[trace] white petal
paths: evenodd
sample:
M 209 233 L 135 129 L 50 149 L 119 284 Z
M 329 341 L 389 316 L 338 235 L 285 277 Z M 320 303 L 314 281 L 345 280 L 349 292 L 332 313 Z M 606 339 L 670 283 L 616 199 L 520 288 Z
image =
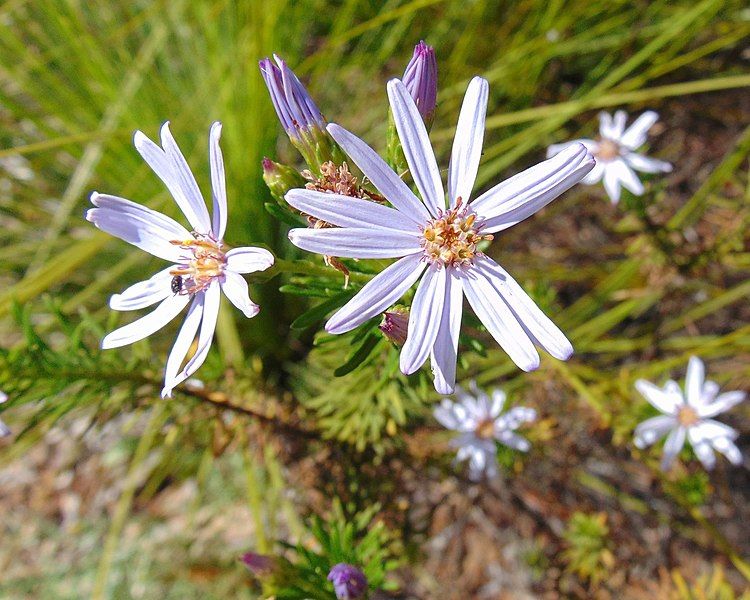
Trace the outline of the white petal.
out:
M 581 181 L 581 183 L 588 185 L 596 184 L 601 180 L 604 175 L 605 169 L 605 163 L 601 161 L 596 161 L 594 167 L 586 175 Z
M 458 416 L 454 408 L 454 403 L 447 399 L 443 399 L 440 405 L 433 409 L 433 415 L 438 422 L 445 428 L 458 431 L 461 426 L 462 421 Z
M 418 234 L 372 228 L 339 228 L 305 229 L 291 229 L 288 235 L 291 242 L 299 248 L 320 254 L 348 258 L 391 258 L 400 257 L 421 251 Z
M 700 461 L 707 470 L 712 470 L 715 465 L 716 459 L 712 445 L 707 442 L 701 442 L 695 443 L 691 441 L 692 446 L 696 455 Z
M 436 339 L 441 322 L 442 311 L 446 293 L 446 269 L 431 266 L 424 274 L 415 294 L 410 311 L 408 326 L 407 338 L 400 355 L 400 367 L 402 372 L 408 375 L 419 369 L 428 357 Z
M 612 163 L 610 162 L 605 165 L 603 180 L 604 187 L 612 203 L 616 205 L 619 201 L 621 194 L 621 186 L 618 169 L 611 169 Z
M 164 300 L 150 313 L 141 318 L 110 333 L 103 339 L 101 345 L 102 349 L 107 349 L 119 347 L 133 343 L 147 337 L 167 324 L 189 303 L 189 295 L 171 295 Z
M 182 370 L 172 379 L 165 382 L 165 386 L 161 393 L 163 397 L 169 396 L 173 388 L 193 375 L 205 361 L 212 343 L 216 325 L 220 304 L 221 291 L 218 282 L 213 281 L 204 293 L 204 305 L 196 352 L 188 361 Z
M 686 429 L 683 427 L 679 427 L 673 430 L 668 436 L 664 446 L 664 452 L 661 463 L 661 467 L 664 471 L 668 470 L 672 463 L 681 450 L 684 444 L 686 436 Z
M 91 201 L 97 208 L 89 209 L 86 214 L 86 219 L 94 224 L 99 229 L 117 237 L 153 255 L 171 262 L 180 262 L 183 253 L 178 246 L 170 244 L 170 240 L 183 240 L 191 237 L 187 230 L 172 219 L 158 212 L 123 198 L 92 192 Z
M 518 367 L 525 371 L 530 371 L 539 367 L 539 356 L 533 344 L 510 310 L 483 274 L 474 268 L 464 279 L 464 291 L 473 310 L 493 337 Z
M 217 240 L 223 239 L 227 222 L 227 202 L 225 176 L 223 157 L 219 142 L 222 128 L 222 124 L 217 121 L 212 124 L 209 135 L 209 157 L 211 177 L 213 206 L 212 225 L 212 230 L 214 235 Z
M 274 264 L 274 256 L 266 249 L 255 247 L 239 247 L 228 251 L 225 256 L 227 260 L 227 268 L 232 271 L 243 274 L 266 270 Z
M 503 268 L 488 257 L 478 257 L 475 262 L 476 268 L 480 269 L 497 292 L 503 299 L 527 333 L 541 346 L 554 357 L 566 361 L 573 353 L 573 347 L 562 332 L 539 308 L 520 286 Z
M 530 443 L 524 437 L 507 430 L 498 433 L 495 437 L 501 443 L 511 448 L 524 452 L 528 452 L 531 447 Z
M 460 197 L 465 204 L 469 201 L 481 157 L 488 97 L 489 86 L 487 81 L 480 77 L 474 77 L 468 87 L 463 102 L 457 125 L 453 144 L 448 176 L 448 191 L 451 207 L 455 206 L 456 199 Z
M 327 193 L 304 189 L 293 189 L 286 194 L 285 199 L 289 204 L 300 211 L 339 227 L 370 227 L 392 229 L 409 233 L 419 232 L 417 226 L 411 221 L 404 218 L 403 213 L 372 201 L 335 194 Z
M 431 216 L 424 205 L 401 179 L 385 162 L 378 154 L 363 141 L 345 129 L 332 123 L 327 126 L 328 131 L 334 139 L 344 150 L 384 197 L 407 218 L 418 225 L 423 225 Z
M 195 295 L 185 319 L 176 339 L 168 358 L 165 373 L 165 386 L 162 392 L 162 397 L 169 397 L 174 386 L 171 382 L 175 381 L 176 376 L 192 344 L 198 330 L 203 315 L 204 301 L 204 294 L 201 292 Z
M 582 145 L 574 145 L 555 156 L 505 181 L 486 192 L 471 204 L 475 212 L 484 219 L 484 232 L 491 233 L 506 229 L 532 215 L 582 179 L 595 165 L 594 159 Z
M 614 113 L 614 118 L 612 118 L 606 113 L 600 113 L 600 132 L 603 137 L 613 140 L 619 141 L 624 131 L 627 119 L 627 115 L 623 110 L 619 110 Z
M 536 411 L 532 408 L 520 406 L 518 407 L 513 407 L 503 416 L 508 429 L 516 429 L 524 423 L 532 422 L 536 419 L 537 415 Z
M 721 394 L 712 402 L 708 403 L 703 403 L 697 408 L 697 412 L 700 417 L 712 417 L 728 410 L 745 399 L 746 395 L 743 391 L 734 391 Z
M 671 172 L 673 168 L 669 162 L 659 160 L 647 157 L 641 154 L 631 152 L 624 155 L 624 159 L 630 167 L 640 172 L 649 173 Z
M 439 170 L 425 125 L 411 96 L 401 81 L 396 78 L 387 83 L 387 90 L 395 124 L 406 160 L 409 166 L 410 173 L 427 207 L 434 216 L 438 216 L 438 210 L 445 210 L 445 196 Z
M 562 143 L 550 145 L 547 149 L 546 156 L 548 159 L 560 153 L 561 151 L 577 144 L 582 144 L 592 153 L 598 149 L 598 143 L 592 139 L 582 138 Z
M 175 266 L 171 266 L 152 276 L 150 279 L 136 283 L 127 288 L 120 294 L 115 294 L 110 298 L 109 305 L 113 310 L 125 311 L 141 309 L 152 305 L 163 300 L 174 293 L 171 290 L 171 281 L 173 277 L 170 272 Z
M 644 421 L 637 426 L 634 433 L 634 442 L 637 447 L 642 449 L 651 445 L 666 434 L 670 430 L 677 426 L 677 421 L 672 415 L 661 415 L 650 418 Z
M 736 445 L 728 438 L 716 438 L 712 444 L 715 449 L 725 455 L 726 458 L 735 466 L 742 464 L 742 454 Z
M 211 224 L 205 202 L 187 162 L 173 137 L 169 128 L 169 122 L 165 122 L 160 131 L 162 146 L 167 157 L 171 163 L 174 180 L 182 190 L 183 204 L 178 203 L 184 214 L 195 230 L 201 233 L 208 233 L 211 229 Z
M 691 356 L 688 364 L 685 383 L 685 390 L 687 403 L 695 408 L 702 407 L 702 392 L 705 376 L 705 370 L 704 363 L 697 357 Z
M 624 160 L 618 158 L 610 163 L 607 167 L 607 170 L 616 172 L 619 180 L 622 185 L 632 193 L 636 195 L 642 195 L 644 190 L 643 185 L 634 172 L 627 164 Z
M 720 390 L 720 386 L 715 381 L 705 380 L 704 383 L 701 396 L 701 404 L 705 405 L 709 404 L 715 400 Z
M 683 403 L 681 394 L 670 393 L 645 380 L 640 379 L 636 381 L 635 386 L 641 395 L 652 405 L 660 411 L 666 414 L 674 415 Z
M 495 418 L 499 416 L 505 403 L 506 399 L 506 395 L 504 391 L 500 389 L 494 389 L 492 392 L 492 404 L 490 410 L 490 417 Z
M 326 331 L 333 334 L 340 334 L 351 330 L 395 304 L 417 280 L 424 270 L 426 263 L 422 261 L 420 254 L 413 254 L 402 258 L 386 268 L 367 283 L 352 299 L 335 313 L 328 321 L 325 326 Z
M 437 392 L 441 394 L 449 394 L 453 392 L 455 384 L 458 342 L 462 313 L 463 295 L 461 279 L 454 274 L 454 269 L 447 269 L 445 299 L 440 320 L 440 327 L 431 354 L 431 364 L 434 377 L 434 385 Z
M 621 144 L 629 148 L 634 150 L 644 144 L 647 138 L 647 132 L 658 119 L 658 114 L 653 111 L 646 111 L 637 118 L 625 131 L 619 139 Z
M 691 428 L 692 437 L 697 440 L 712 441 L 719 438 L 735 439 L 739 436 L 738 432 L 728 425 L 712 419 L 707 419 L 699 423 Z
M 224 280 L 221 284 L 222 291 L 234 306 L 241 310 L 247 318 L 251 318 L 258 314 L 259 310 L 259 306 L 251 301 L 249 297 L 248 285 L 245 279 L 241 275 L 227 270 L 224 275 Z

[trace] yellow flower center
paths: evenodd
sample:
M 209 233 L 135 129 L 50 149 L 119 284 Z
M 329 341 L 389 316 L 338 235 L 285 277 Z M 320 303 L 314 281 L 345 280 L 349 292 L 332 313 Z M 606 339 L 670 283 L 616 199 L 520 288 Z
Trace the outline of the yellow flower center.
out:
M 605 161 L 610 161 L 620 156 L 621 151 L 618 143 L 609 139 L 602 139 L 599 143 L 598 148 L 594 154 L 595 157 Z
M 694 425 L 698 422 L 699 418 L 695 409 L 689 406 L 684 406 L 679 409 L 677 415 L 677 419 L 680 424 L 685 427 L 690 427 Z
M 194 294 L 206 288 L 213 279 L 222 275 L 226 264 L 226 256 L 222 249 L 223 243 L 205 235 L 193 233 L 194 239 L 182 240 L 171 240 L 170 243 L 192 253 L 192 258 L 169 272 L 173 275 L 172 286 L 173 292 L 183 294 Z
M 487 419 L 480 422 L 477 426 L 475 433 L 480 439 L 489 439 L 493 437 L 494 431 L 494 421 L 491 419 Z
M 430 262 L 450 266 L 467 266 L 472 264 L 473 258 L 478 254 L 477 245 L 483 240 L 493 240 L 492 234 L 479 234 L 483 225 L 476 225 L 476 214 L 468 211 L 468 206 L 462 208 L 462 199 L 458 197 L 455 208 L 441 213 L 439 217 L 428 221 L 423 230 L 421 244 L 424 250 L 424 254 Z

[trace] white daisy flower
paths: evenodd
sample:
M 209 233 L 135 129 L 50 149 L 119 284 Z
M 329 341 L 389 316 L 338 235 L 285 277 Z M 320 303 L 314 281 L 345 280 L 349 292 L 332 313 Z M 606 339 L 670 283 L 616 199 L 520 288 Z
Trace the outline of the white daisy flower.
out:
M 596 165 L 582 181 L 586 184 L 596 184 L 601 180 L 613 204 L 619 202 L 622 186 L 636 195 L 641 195 L 645 189 L 634 171 L 649 173 L 669 172 L 673 169 L 671 163 L 647 157 L 635 151 L 646 142 L 648 131 L 658 119 L 658 114 L 653 111 L 647 111 L 642 114 L 626 129 L 627 114 L 620 109 L 613 116 L 605 112 L 600 112 L 600 139 L 582 139 L 550 146 L 547 152 L 548 157 L 554 156 L 572 144 L 580 143 L 586 146 L 595 157 Z
M 325 324 L 327 332 L 337 334 L 347 332 L 390 308 L 421 278 L 410 309 L 407 338 L 401 350 L 400 367 L 404 374 L 415 373 L 430 356 L 437 392 L 451 394 L 455 381 L 457 348 L 464 296 L 487 329 L 520 368 L 533 371 L 540 364 L 535 342 L 557 358 L 567 360 L 574 350 L 562 332 L 548 319 L 510 275 L 477 248 L 479 243 L 531 216 L 585 176 L 594 167 L 594 159 L 580 143 L 490 189 L 475 200 L 470 201 L 481 154 L 488 94 L 488 81 L 475 76 L 468 87 L 458 122 L 448 174 L 448 201 L 424 123 L 411 95 L 400 80 L 391 80 L 387 88 L 392 111 L 406 160 L 422 201 L 410 189 L 365 142 L 334 123 L 326 129 L 394 208 L 366 200 L 303 189 L 290 190 L 285 197 L 289 204 L 304 213 L 333 224 L 336 228 L 290 230 L 289 238 L 297 247 L 324 255 L 363 259 L 400 258 L 372 279 Z
M 262 248 L 244 247 L 227 250 L 222 242 L 227 220 L 227 203 L 223 159 L 219 144 L 221 124 L 217 121 L 210 129 L 209 152 L 213 205 L 213 219 L 211 219 L 197 183 L 166 122 L 161 129 L 162 149 L 139 131 L 135 132 L 134 143 L 139 153 L 164 183 L 190 224 L 190 231 L 169 217 L 126 199 L 94 192 L 90 199 L 96 208 L 87 210 L 86 218 L 98 228 L 171 263 L 169 267 L 111 297 L 110 308 L 123 311 L 136 310 L 160 303 L 151 313 L 108 334 L 101 343 L 104 349 L 120 347 L 143 339 L 165 326 L 189 305 L 186 317 L 167 360 L 163 396 L 170 396 L 174 387 L 191 376 L 205 361 L 213 339 L 222 293 L 249 318 L 257 314 L 260 308 L 249 299 L 247 283 L 241 274 L 265 270 L 274 263 L 273 254 Z M 180 369 L 197 334 L 197 350 Z
M 505 393 L 499 389 L 493 390 L 491 399 L 471 381 L 473 396 L 459 387 L 456 388 L 457 403 L 445 398 L 433 411 L 434 417 L 446 428 L 461 433 L 449 443 L 457 449 L 456 461 L 469 460 L 469 475 L 474 480 L 479 480 L 484 472 L 489 477 L 497 476 L 498 471 L 496 457 L 496 441 L 516 450 L 527 452 L 530 448 L 529 442 L 514 431 L 524 423 L 536 420 L 536 410 L 526 407 L 515 407 L 502 414 L 502 410 L 506 399 Z
M 10 435 L 11 431 L 5 424 L 1 419 L 0 422 L 0 438 L 6 437 Z M 0 404 L 7 402 L 8 396 L 4 392 L 0 391 Z
M 691 357 L 688 364 L 684 393 L 675 381 L 669 380 L 662 389 L 645 380 L 637 380 L 636 388 L 647 401 L 664 414 L 646 420 L 636 427 L 634 441 L 637 448 L 644 448 L 652 444 L 669 432 L 664 448 L 664 453 L 661 465 L 663 470 L 667 470 L 681 450 L 687 438 L 695 453 L 706 469 L 712 469 L 715 464 L 714 450 L 724 454 L 732 464 L 739 465 L 742 461 L 741 453 L 733 442 L 739 434 L 732 428 L 711 418 L 733 407 L 745 398 L 745 392 L 735 391 L 719 394 L 719 386 L 713 381 L 704 381 L 704 364 L 698 357 Z

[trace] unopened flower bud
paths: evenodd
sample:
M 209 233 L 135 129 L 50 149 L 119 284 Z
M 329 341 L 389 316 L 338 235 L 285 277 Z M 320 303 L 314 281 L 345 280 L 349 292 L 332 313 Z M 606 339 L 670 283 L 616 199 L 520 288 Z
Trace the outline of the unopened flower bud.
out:
M 276 564 L 272 557 L 252 552 L 248 552 L 242 555 L 241 559 L 250 572 L 257 577 L 261 578 L 269 575 L 275 570 Z
M 273 161 L 265 157 L 262 162 L 263 174 L 263 178 L 273 197 L 280 203 L 284 203 L 284 195 L 291 189 L 303 187 L 305 183 L 303 176 L 293 168 Z
M 385 336 L 391 341 L 399 345 L 403 345 L 407 338 L 409 314 L 408 310 L 396 308 L 383 313 L 383 320 L 379 327 Z
M 437 64 L 434 49 L 421 41 L 415 47 L 412 59 L 408 64 L 404 73 L 402 81 L 412 97 L 428 129 L 432 123 L 436 106 L 437 90 Z
M 361 570 L 354 566 L 344 563 L 339 563 L 331 569 L 328 576 L 328 580 L 332 582 L 336 596 L 338 600 L 355 600 L 364 598 L 367 588 L 367 579 Z

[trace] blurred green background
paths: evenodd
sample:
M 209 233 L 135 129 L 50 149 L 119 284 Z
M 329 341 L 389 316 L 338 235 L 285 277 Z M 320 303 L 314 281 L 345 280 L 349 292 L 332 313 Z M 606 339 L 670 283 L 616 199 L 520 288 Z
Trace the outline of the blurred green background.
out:
M 574 341 L 579 354 L 571 364 L 545 362 L 539 373 L 522 380 L 498 349 L 463 365 L 484 384 L 506 377 L 509 389 L 565 398 L 585 412 L 591 431 L 610 426 L 620 450 L 642 407 L 633 410 L 632 381 L 681 369 L 692 352 L 715 361 L 719 383 L 746 390 L 750 382 L 750 349 L 747 155 L 750 148 L 749 61 L 750 10 L 743 1 L 492 0 L 204 1 L 4 0 L 0 10 L 0 388 L 19 392 L 10 403 L 31 405 L 24 441 L 2 449 L 4 480 L 16 482 L 0 495 L 6 513 L 0 556 L 0 596 L 72 598 L 90 594 L 122 598 L 254 597 L 234 559 L 243 548 L 268 545 L 275 535 L 302 535 L 297 512 L 309 504 L 314 486 L 286 473 L 271 441 L 251 429 L 252 446 L 237 437 L 245 421 L 226 426 L 236 452 L 217 451 L 216 413 L 193 404 L 160 410 L 151 391 L 136 395 L 116 392 L 117 377 L 103 382 L 99 367 L 111 359 L 109 374 L 121 368 L 115 359 L 97 357 L 95 334 L 116 324 L 105 298 L 158 268 L 159 262 L 92 228 L 82 217 L 92 190 L 123 196 L 176 216 L 176 206 L 131 145 L 134 129 L 153 137 L 167 119 L 203 190 L 208 191 L 207 132 L 212 121 L 221 119 L 230 213 L 227 241 L 230 245 L 265 244 L 281 257 L 294 257 L 283 227 L 263 209 L 268 197 L 260 165 L 263 156 L 300 165 L 278 123 L 258 70 L 258 59 L 278 52 L 303 79 L 328 121 L 337 121 L 383 151 L 387 123 L 386 80 L 400 75 L 420 38 L 436 48 L 439 70 L 438 112 L 431 135 L 445 166 L 457 113 L 467 81 L 477 73 L 490 80 L 488 127 L 477 186 L 485 187 L 542 159 L 547 144 L 595 132 L 598 109 L 659 110 L 663 120 L 651 151 L 677 166 L 666 180 L 653 179 L 646 196 L 611 207 L 600 189 L 578 189 L 494 244 L 503 265 L 529 289 Z M 275 403 L 289 401 L 291 367 L 307 353 L 309 335 L 289 331 L 289 324 L 308 304 L 279 292 L 279 278 L 251 290 L 263 310 L 253 321 L 241 320 L 235 310 L 222 310 L 218 346 L 200 376 L 223 381 L 225 367 L 249 390 L 261 381 Z M 674 505 L 708 550 L 722 556 L 736 590 L 750 573 L 732 544 L 741 544 L 732 526 L 748 508 L 726 515 L 722 533 L 705 526 L 705 514 L 673 497 Z M 133 350 L 127 372 L 134 386 L 155 380 L 141 366 L 150 359 L 156 369 L 173 338 L 167 332 Z M 91 490 L 76 493 L 92 506 L 67 530 L 63 498 L 82 476 L 117 483 L 111 496 Z M 88 348 L 91 369 L 65 373 L 65 337 Z M 246 538 L 225 536 L 232 523 L 213 523 L 229 508 L 252 522 Z M 64 442 L 89 433 L 117 423 L 100 441 Z M 747 502 L 746 473 L 741 483 L 729 506 Z M 176 494 L 163 512 L 152 506 L 167 493 Z M 747 440 L 749 416 L 745 408 L 740 428 Z M 96 395 L 81 380 L 99 379 Z M 96 477 L 75 466 L 92 462 Z M 50 487 L 35 500 L 30 487 Z M 61 455 L 53 450 L 60 443 L 71 444 Z M 181 430 L 170 438 L 166 422 Z M 336 429 L 333 437 L 356 443 Z M 544 388 L 552 378 L 561 388 Z

